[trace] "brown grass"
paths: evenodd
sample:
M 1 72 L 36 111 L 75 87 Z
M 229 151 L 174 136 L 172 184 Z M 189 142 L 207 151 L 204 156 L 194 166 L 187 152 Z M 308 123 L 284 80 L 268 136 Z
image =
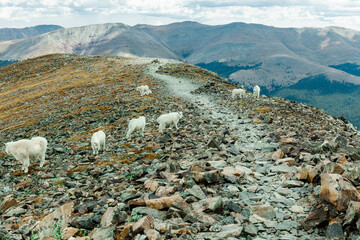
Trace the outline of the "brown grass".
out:
M 65 170 L 65 173 L 66 171 L 69 177 L 72 173 L 77 172 L 82 172 L 86 170 L 88 166 L 89 165 L 81 165 L 83 166 L 79 166 L 69 170 Z
M 40 119 L 44 119 L 50 113 L 56 116 L 51 126 L 55 128 L 65 124 L 58 122 L 62 119 L 77 118 L 91 111 L 96 111 L 95 118 L 104 118 L 117 108 L 120 100 L 126 102 L 142 101 L 146 102 L 152 101 L 141 97 L 134 90 L 138 82 L 146 82 L 149 86 L 153 86 L 157 83 L 151 77 L 142 74 L 143 66 L 124 65 L 119 61 L 106 61 L 101 57 L 93 57 L 55 54 L 36 58 L 17 63 L 16 67 L 6 66 L 0 73 L 0 79 L 4 80 L 1 84 L 2 90 L 0 94 L 0 120 L 3 124 L 0 132 L 6 132 L 41 125 Z M 48 126 L 40 128 L 43 133 L 48 133 Z M 146 107 L 137 111 L 146 111 Z
M 265 107 L 263 108 L 258 108 L 254 110 L 257 112 L 262 113 L 266 113 L 270 111 L 270 109 Z

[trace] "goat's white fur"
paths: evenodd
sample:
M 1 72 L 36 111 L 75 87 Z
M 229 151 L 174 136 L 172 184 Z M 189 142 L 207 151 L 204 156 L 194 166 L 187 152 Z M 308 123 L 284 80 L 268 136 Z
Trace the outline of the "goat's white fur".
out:
M 164 114 L 158 117 L 157 121 L 159 124 L 159 129 L 160 133 L 162 133 L 166 126 L 171 124 L 175 126 L 176 129 L 178 129 L 178 128 L 177 124 L 182 117 L 183 116 L 182 112 L 170 112 L 172 113 Z
M 246 90 L 244 89 L 239 88 L 241 89 L 233 89 L 232 92 L 232 99 L 235 99 L 237 97 L 243 98 L 241 97 L 245 96 Z
M 100 130 L 96 132 L 92 135 L 91 141 L 91 145 L 93 152 L 94 155 L 98 154 L 100 150 L 105 150 L 106 137 L 105 133 L 101 130 Z
M 44 167 L 43 166 L 45 162 L 45 154 L 47 147 L 48 142 L 45 138 L 41 137 L 34 137 L 30 140 L 24 139 L 16 141 L 17 142 L 11 142 L 5 143 L 6 147 L 5 151 L 6 151 L 7 154 L 12 155 L 14 156 L 16 160 L 20 161 L 22 165 L 22 170 L 26 173 L 28 172 L 28 168 L 30 164 L 29 161 L 31 159 L 39 160 L 40 162 L 40 167 Z
M 257 84 L 253 89 L 253 93 L 257 99 L 258 98 L 260 97 L 260 88 Z
M 128 131 L 126 135 L 126 136 L 129 140 L 131 137 L 131 133 L 133 133 L 135 131 L 141 131 L 141 135 L 143 135 L 146 123 L 146 120 L 144 116 L 142 116 L 140 117 L 135 119 L 131 119 L 129 122 L 128 127 Z
M 151 93 L 153 92 L 150 90 L 148 85 L 143 85 L 135 88 L 137 89 L 135 90 L 139 91 L 141 96 L 150 94 Z

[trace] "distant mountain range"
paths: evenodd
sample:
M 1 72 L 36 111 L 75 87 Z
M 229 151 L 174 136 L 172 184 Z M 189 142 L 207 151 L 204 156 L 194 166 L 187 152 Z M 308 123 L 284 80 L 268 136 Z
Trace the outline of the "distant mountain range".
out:
M 278 28 L 255 24 L 235 23 L 215 26 L 205 25 L 195 22 L 183 22 L 160 26 L 142 25 L 130 26 L 118 23 L 101 24 L 74 28 L 63 28 L 36 36 L 27 38 L 0 42 L 0 60 L 10 60 L 28 58 L 51 53 L 70 53 L 92 55 L 126 55 L 178 59 L 191 63 L 216 72 L 232 81 L 251 88 L 255 85 L 260 85 L 265 94 L 276 94 L 294 99 L 301 99 L 291 86 L 297 84 L 297 90 L 301 87 L 305 87 L 302 93 L 308 103 L 315 105 L 312 99 L 316 95 L 329 97 L 324 100 L 327 106 L 323 108 L 335 115 L 345 114 L 349 119 L 355 119 L 348 113 L 360 108 L 356 102 L 349 101 L 345 107 L 339 106 L 336 111 L 331 110 L 331 106 L 340 104 L 339 96 L 343 94 L 350 95 L 349 91 L 338 86 L 343 86 L 347 89 L 356 88 L 360 83 L 360 32 L 354 30 L 336 27 L 318 28 Z M 329 91 L 310 92 L 314 79 L 321 82 L 324 88 L 341 88 L 341 94 L 329 95 Z M 360 99 L 360 95 L 354 91 L 356 101 Z M 360 118 L 356 125 L 360 126 Z M 287 89 L 286 94 L 282 90 Z
M 62 26 L 54 25 L 38 25 L 38 26 L 22 28 L 0 28 L 0 41 L 5 41 L 9 40 L 22 39 L 28 38 L 43 34 L 49 32 L 57 30 L 63 28 Z

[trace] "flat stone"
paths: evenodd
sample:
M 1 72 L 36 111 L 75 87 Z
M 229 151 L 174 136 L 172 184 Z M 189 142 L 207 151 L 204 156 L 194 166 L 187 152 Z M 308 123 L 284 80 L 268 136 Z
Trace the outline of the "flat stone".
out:
M 273 219 L 276 217 L 274 209 L 269 203 L 266 203 L 262 205 L 256 205 L 250 206 L 251 211 L 261 217 L 272 220 Z
M 128 216 L 126 212 L 125 211 L 121 211 L 118 209 L 114 207 L 109 207 L 103 215 L 100 223 L 101 227 L 108 227 L 112 225 L 117 225 L 117 224 L 125 222 Z
M 187 203 L 182 199 L 178 199 L 172 202 L 172 206 L 181 210 L 187 213 L 190 213 L 194 211 L 194 210 L 191 205 Z
M 78 228 L 68 227 L 64 229 L 61 235 L 64 239 L 67 239 L 74 236 L 80 231 Z
M 128 223 L 124 228 L 122 232 L 119 233 L 116 237 L 117 240 L 127 240 L 131 239 L 131 235 L 132 231 L 133 223 Z
M 301 213 L 299 214 L 304 213 L 304 210 L 302 206 L 294 205 L 292 207 L 291 205 L 290 211 L 291 211 L 295 213 Z
M 218 197 L 215 197 L 204 199 L 198 202 L 193 203 L 192 206 L 196 211 L 206 211 L 204 210 L 217 211 L 222 205 L 222 199 L 220 196 L 216 196 Z
M 154 218 L 151 216 L 145 216 L 133 225 L 132 228 L 134 234 L 142 233 L 146 230 L 150 229 L 154 229 Z
M 162 186 L 161 186 L 157 188 L 155 195 L 161 197 L 168 197 L 169 195 L 173 195 L 175 191 L 175 187 L 173 186 L 168 187 Z
M 125 192 L 119 197 L 119 201 L 121 202 L 125 202 L 129 200 L 137 198 L 141 196 L 141 194 L 137 192 Z
M 197 183 L 209 184 L 216 183 L 220 181 L 220 178 L 218 170 L 211 170 L 213 171 L 201 172 L 194 171 L 193 174 L 194 181 Z
M 253 237 L 257 235 L 258 233 L 258 229 L 252 224 L 246 224 L 245 229 L 244 227 L 244 232 L 245 232 L 251 236 L 253 236 Z
M 54 230 L 53 230 L 52 226 L 57 225 L 61 233 L 68 225 L 69 221 L 72 211 L 73 205 L 74 204 L 70 202 L 63 205 L 53 212 L 44 217 L 40 223 L 35 228 L 32 233 L 39 235 L 39 239 L 45 238 L 46 237 L 51 236 Z
M 53 150 L 60 153 L 65 153 L 66 151 L 66 150 L 63 146 L 56 144 L 53 146 Z
M 260 119 L 256 118 L 253 120 L 253 124 L 261 124 L 262 122 Z
M 81 228 L 90 230 L 94 228 L 94 225 L 90 216 L 86 216 L 84 217 L 77 217 L 71 220 L 71 226 L 78 228 Z
M 276 221 L 266 220 L 264 223 L 264 225 L 268 228 L 275 228 L 276 227 L 278 223 Z
M 344 237 L 344 233 L 342 228 L 342 224 L 338 222 L 333 222 L 335 223 L 330 223 L 326 231 L 325 236 L 329 238 L 340 238 Z
M 253 172 L 252 170 L 246 167 L 240 165 L 236 165 L 235 168 L 235 175 L 245 175 L 252 174 Z
M 276 160 L 276 163 L 274 164 L 279 165 L 284 164 L 291 167 L 292 166 L 296 166 L 296 163 L 294 158 L 288 157 L 289 158 L 284 158 Z
M 51 173 L 45 173 L 41 175 L 40 178 L 45 179 L 54 178 L 54 175 Z
M 351 183 L 344 179 L 341 175 L 337 174 L 332 174 L 323 173 L 321 176 L 321 185 L 320 198 L 331 203 L 336 207 L 339 212 L 347 208 L 350 201 L 360 201 L 360 195 L 355 187 Z
M 292 199 L 287 198 L 281 195 L 276 192 L 274 192 L 274 198 L 273 196 L 270 200 L 270 202 L 274 203 L 278 203 L 283 204 L 290 206 L 294 205 L 294 200 Z
M 290 173 L 296 170 L 294 167 L 291 167 L 283 165 L 277 165 L 279 166 L 274 166 L 270 168 L 270 171 L 280 173 Z
M 284 153 L 282 149 L 279 149 L 273 153 L 271 159 L 275 161 L 284 157 Z
M 144 234 L 145 234 L 148 240 L 156 240 L 160 239 L 160 233 L 154 229 L 146 229 L 145 231 L 144 229 Z
M 350 224 L 356 220 L 359 219 L 360 215 L 360 202 L 352 201 L 350 201 L 344 219 L 345 220 L 344 225 Z
M 218 169 L 222 169 L 228 165 L 226 161 L 221 160 L 219 161 L 209 161 L 207 162 L 210 166 L 215 168 Z
M 218 141 L 214 139 L 212 139 L 208 142 L 207 146 L 212 148 L 216 148 L 220 151 L 221 150 L 220 145 Z
M 155 180 L 149 179 L 145 181 L 144 184 L 145 188 L 151 191 L 155 191 L 158 187 L 159 186 L 159 182 Z
M 258 184 L 254 184 L 252 185 L 248 187 L 247 186 L 247 191 L 250 192 L 256 192 L 256 191 L 258 188 Z
M 99 228 L 95 228 L 91 233 L 90 235 L 91 239 L 111 240 L 115 239 L 114 238 L 115 232 L 115 225 L 112 226 Z
M 206 195 L 205 194 L 201 188 L 200 186 L 196 185 L 195 184 L 192 188 L 187 190 L 189 193 L 199 199 L 206 199 Z
M 150 199 L 145 201 L 147 207 L 153 208 L 159 210 L 166 208 L 168 208 L 173 205 L 172 204 L 172 203 L 177 200 L 183 200 L 181 196 L 174 196 L 170 197 L 164 197 L 156 199 Z
M 297 222 L 290 220 L 285 220 L 281 222 L 275 227 L 278 230 L 284 230 L 289 231 L 294 228 L 297 228 L 299 224 Z
M 284 144 L 289 144 L 296 145 L 298 142 L 298 140 L 294 138 L 288 137 L 284 137 L 281 139 L 281 143 Z
M 216 234 L 215 235 L 217 239 L 225 239 L 231 237 L 239 237 L 243 230 L 243 227 L 239 224 L 229 224 L 231 225 L 226 225 L 221 227 L 221 231 Z
M 298 187 L 302 187 L 304 184 L 304 182 L 295 180 L 286 180 L 283 184 L 283 186 L 289 188 Z
M 268 219 L 262 217 L 256 214 L 252 214 L 249 218 L 249 222 L 252 223 L 262 223 L 266 221 L 268 221 Z
M 4 217 L 8 217 L 6 218 L 10 217 L 19 216 L 26 213 L 27 211 L 26 209 L 19 207 L 17 208 L 11 208 L 6 211 L 2 216 Z
M 236 155 L 240 154 L 240 152 L 236 147 L 232 146 L 231 148 L 227 150 L 228 152 L 236 156 Z
M 15 198 L 11 197 L 11 195 L 5 197 L 4 198 L 0 205 L 0 213 L 2 213 L 6 211 L 8 209 L 12 207 L 17 205 L 18 204 Z
M 239 192 L 240 191 L 238 187 L 234 185 L 229 185 L 226 189 L 230 192 L 235 193 Z
M 228 201 L 227 204 L 228 209 L 235 212 L 236 213 L 241 213 L 243 209 L 236 203 L 232 201 Z
M 305 219 L 304 223 L 305 229 L 311 229 L 321 224 L 326 221 L 328 221 L 329 215 L 327 207 L 322 206 L 314 211 Z
M 321 144 L 320 148 L 324 151 L 328 151 L 332 152 L 336 151 L 337 147 L 338 149 L 338 144 L 335 142 L 327 140 L 326 140 Z
M 297 174 L 297 179 L 300 180 L 304 180 L 310 183 L 312 183 L 314 179 L 318 174 L 318 170 L 315 168 L 311 166 L 306 166 L 300 170 Z
M 146 215 L 154 217 L 156 219 L 163 220 L 165 217 L 165 213 L 162 212 L 153 208 L 145 207 L 137 207 L 133 209 L 131 214 L 132 216 L 135 215 L 139 214 L 140 215 Z

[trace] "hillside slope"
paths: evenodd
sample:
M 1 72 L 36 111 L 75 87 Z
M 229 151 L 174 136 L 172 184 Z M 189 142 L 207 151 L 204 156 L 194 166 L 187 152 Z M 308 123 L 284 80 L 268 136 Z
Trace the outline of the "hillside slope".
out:
M 1 141 L 6 142 L 39 135 L 47 138 L 49 142 L 45 166 L 41 168 L 36 161 L 31 161 L 28 175 L 23 173 L 19 163 L 2 151 L 0 161 L 0 239 L 41 239 L 48 236 L 58 239 L 74 236 L 78 239 L 153 239 L 192 238 L 199 239 L 254 238 L 277 239 L 281 237 L 301 239 L 315 239 L 321 236 L 333 236 L 332 227 L 340 227 L 343 237 L 357 237 L 356 220 L 345 214 L 350 200 L 360 203 L 360 195 L 354 186 L 359 186 L 357 161 L 360 157 L 360 136 L 350 125 L 311 106 L 272 97 L 255 98 L 249 93 L 245 99 L 231 100 L 230 91 L 235 87 L 217 75 L 195 66 L 168 59 L 86 56 L 54 54 L 27 60 L 4 67 L 0 74 Z M 156 119 L 161 113 L 182 111 L 184 116 L 178 124 L 179 129 L 167 128 L 164 134 L 159 134 Z M 92 134 L 101 128 L 107 135 L 107 150 L 94 157 L 89 143 Z M 147 120 L 144 137 L 136 132 L 131 140 L 125 138 L 128 120 L 144 115 Z M 154 93 L 142 97 L 134 88 L 147 84 Z M 333 194 L 342 194 L 339 202 L 329 198 Z M 334 184 L 346 184 L 346 193 Z M 336 182 L 329 181 L 328 177 L 337 177 Z

